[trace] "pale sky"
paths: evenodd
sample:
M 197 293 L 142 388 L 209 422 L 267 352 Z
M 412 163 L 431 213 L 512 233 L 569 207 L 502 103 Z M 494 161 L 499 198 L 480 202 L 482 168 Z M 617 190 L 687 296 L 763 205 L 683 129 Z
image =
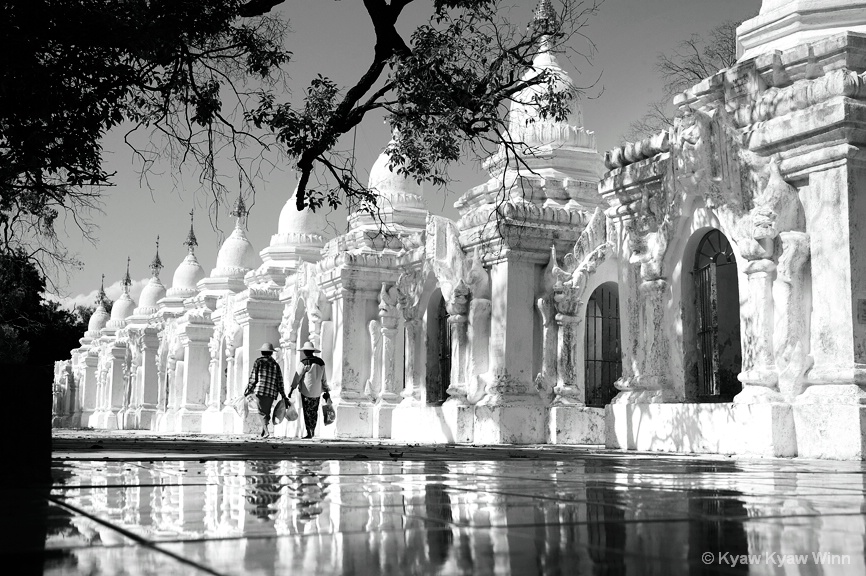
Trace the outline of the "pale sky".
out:
M 117 172 L 115 188 L 106 190 L 102 214 L 93 214 L 98 236 L 95 244 L 86 242 L 71 224 L 60 236 L 84 266 L 60 281 L 65 284 L 65 296 L 90 305 L 104 273 L 109 297 L 116 298 L 129 255 L 135 301 L 150 273 L 148 266 L 153 256 L 156 236 L 160 236 L 160 256 L 165 267 L 159 277 L 168 288 L 174 271 L 187 252 L 182 243 L 187 235 L 190 208 L 196 204 L 197 256 L 207 274 L 214 266 L 219 245 L 235 224 L 226 207 L 220 209 L 215 230 L 208 216 L 209 192 L 200 187 L 195 173 L 174 174 L 168 162 L 155 166 L 144 184 L 138 173 L 140 167 L 115 133 L 105 139 L 107 166 Z M 585 31 L 598 48 L 591 67 L 577 59 L 559 60 L 579 86 L 589 84 L 602 74 L 596 89 L 590 91 L 592 98 L 582 101 L 585 127 L 596 133 L 599 153 L 620 144 L 630 122 L 641 116 L 649 103 L 661 96 L 663 86 L 653 65 L 658 52 L 668 52 L 692 33 L 703 34 L 725 21 L 747 18 L 758 12 L 761 0 L 606 0 Z M 330 77 L 340 85 L 348 85 L 366 68 L 372 49 L 372 29 L 360 3 L 354 0 L 286 2 L 292 31 L 285 40 L 294 57 L 288 66 L 289 88 L 299 95 L 316 73 Z M 267 246 L 276 230 L 279 213 L 297 182 L 289 167 L 265 170 L 256 185 L 255 202 L 250 213 L 247 234 L 257 252 Z M 484 174 L 472 165 L 454 171 L 455 181 L 447 193 L 426 186 L 428 208 L 437 214 L 468 189 L 487 180 Z M 357 129 L 356 160 L 365 174 L 389 138 L 387 128 L 373 118 Z M 404 17 L 405 37 L 424 16 L 429 1 L 419 0 Z M 515 0 L 511 19 L 530 20 L 537 0 Z M 333 217 L 335 230 L 345 226 L 339 217 Z M 238 196 L 236 183 L 231 197 Z

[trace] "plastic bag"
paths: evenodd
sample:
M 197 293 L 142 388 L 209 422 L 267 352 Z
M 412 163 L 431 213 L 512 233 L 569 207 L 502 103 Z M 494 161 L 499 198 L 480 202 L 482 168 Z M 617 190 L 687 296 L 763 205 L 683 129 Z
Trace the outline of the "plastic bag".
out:
M 324 420 L 324 424 L 328 425 L 332 424 L 335 420 L 336 416 L 332 403 L 329 401 L 324 404 L 322 408 Z
M 291 403 L 291 401 L 286 408 L 285 418 L 289 421 L 296 421 L 298 418 L 298 413 Z
M 286 417 L 287 410 L 283 399 L 281 397 L 276 403 L 273 409 L 272 420 L 273 424 L 276 425 L 280 424 Z
M 229 401 L 229 405 L 232 406 L 241 418 L 245 420 L 249 412 L 249 408 L 248 403 L 246 396 L 241 395 Z

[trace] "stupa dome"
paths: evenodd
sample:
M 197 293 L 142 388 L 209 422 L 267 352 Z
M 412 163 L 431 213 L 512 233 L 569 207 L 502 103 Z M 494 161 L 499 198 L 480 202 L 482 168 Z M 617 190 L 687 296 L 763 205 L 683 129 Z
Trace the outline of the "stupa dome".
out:
M 197 260 L 194 254 L 190 252 L 175 270 L 172 281 L 172 286 L 171 291 L 186 290 L 196 291 L 198 282 L 205 277 L 205 272 Z
M 583 129 L 584 120 L 581 107 L 577 101 L 573 100 L 567 116 L 562 123 L 550 118 L 541 119 L 536 100 L 543 98 L 549 87 L 547 81 L 524 88 L 515 94 L 508 114 L 509 130 L 513 139 L 534 146 L 549 146 L 553 147 L 568 146 L 586 148 L 595 148 L 594 134 Z M 550 36 L 541 36 L 538 54 L 534 55 L 532 67 L 523 74 L 523 80 L 529 80 L 541 74 L 546 74 L 553 79 L 553 91 L 559 93 L 574 90 L 573 80 L 557 61 L 550 43 Z M 548 0 L 541 0 L 536 10 L 533 25 L 543 27 L 556 26 L 557 16 Z
M 242 279 L 247 271 L 254 269 L 258 266 L 257 254 L 242 228 L 247 212 L 241 196 L 239 196 L 236 206 L 232 213 L 236 218 L 236 226 L 219 250 L 215 267 L 210 274 L 210 278 L 238 278 Z
M 389 167 L 390 157 L 387 151 L 383 151 L 379 156 L 371 169 L 367 187 L 376 191 L 378 196 L 388 197 L 392 198 L 401 194 L 406 194 L 415 196 L 419 196 L 423 195 L 423 186 L 413 178 L 408 178 L 398 173 L 398 167 L 395 166 L 393 172 Z
M 541 98 L 548 91 L 548 85 L 544 83 L 524 88 L 516 94 L 511 105 L 508 117 L 510 131 L 522 133 L 534 125 L 545 124 L 551 125 L 564 124 L 578 128 L 583 126 L 583 118 L 581 106 L 575 101 L 565 121 L 560 123 L 551 118 L 539 119 L 539 113 L 535 102 L 537 98 Z M 544 72 L 551 74 L 554 78 L 554 92 L 562 92 L 572 89 L 575 85 L 567 72 L 561 67 L 553 54 L 547 50 L 542 50 L 533 58 L 533 68 L 524 73 L 524 79 L 529 79 Z
M 211 272 L 211 277 L 226 276 L 240 272 L 242 277 L 244 272 L 256 268 L 257 264 L 257 254 L 241 227 L 236 227 L 230 236 L 225 240 L 218 253 L 215 269 Z
M 139 306 L 142 311 L 147 312 L 147 309 L 156 308 L 158 301 L 166 296 L 166 289 L 158 277 L 152 277 L 148 283 L 143 289 L 140 297 Z
M 294 191 L 282 209 L 279 217 L 278 228 L 278 234 L 314 235 L 321 236 L 327 225 L 325 218 L 324 212 L 320 209 L 314 212 L 308 208 L 300 211 L 296 208 L 297 186 Z
M 90 337 L 97 337 L 101 329 L 105 327 L 109 319 L 109 314 L 100 303 L 92 315 L 89 320 L 87 333 L 86 335 Z
M 133 313 L 136 305 L 134 301 L 128 293 L 123 293 L 119 299 L 114 302 L 109 321 L 109 327 L 110 327 L 118 322 L 122 322 Z
M 122 289 L 122 295 L 113 303 L 110 318 L 105 328 L 113 330 L 123 328 L 126 324 L 126 319 L 133 314 L 136 306 L 134 301 L 129 294 L 132 283 L 129 271 L 130 258 L 127 259 L 127 268 L 126 273 L 121 283 Z

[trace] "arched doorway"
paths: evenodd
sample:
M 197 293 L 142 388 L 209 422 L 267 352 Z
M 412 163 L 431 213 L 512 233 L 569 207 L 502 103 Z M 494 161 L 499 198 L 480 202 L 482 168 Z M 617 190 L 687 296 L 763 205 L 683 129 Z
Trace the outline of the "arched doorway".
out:
M 739 310 L 739 295 L 736 260 L 728 239 L 718 229 L 713 229 L 703 236 L 697 247 L 693 272 L 697 311 L 698 383 L 698 397 L 703 399 L 729 401 L 741 388 L 737 378 L 742 363 L 740 339 Z
M 584 348 L 585 368 L 585 402 L 588 407 L 603 407 L 610 402 L 617 392 L 613 384 L 621 377 L 622 369 L 620 346 L 620 335 L 618 289 L 615 282 L 606 282 L 597 287 L 593 292 L 587 304 Z
M 447 397 L 446 391 L 450 384 L 451 352 L 450 331 L 447 321 L 448 315 L 445 302 L 438 288 L 431 297 L 426 310 L 427 325 L 426 336 L 426 392 L 427 404 L 440 405 Z

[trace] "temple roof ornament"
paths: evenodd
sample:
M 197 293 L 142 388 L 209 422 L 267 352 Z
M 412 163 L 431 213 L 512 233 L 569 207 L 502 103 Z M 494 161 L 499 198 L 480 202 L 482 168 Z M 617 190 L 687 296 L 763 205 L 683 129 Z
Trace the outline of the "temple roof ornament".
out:
M 156 250 L 155 255 L 149 267 L 150 267 L 152 273 L 152 277 L 158 278 L 160 272 L 163 268 L 163 265 L 159 256 L 159 237 L 157 234 L 156 243 Z
M 245 204 L 243 200 L 242 193 L 239 192 L 238 198 L 236 203 L 229 215 L 236 217 L 236 229 L 244 228 L 246 224 L 246 218 L 248 214 Z
M 550 0 L 540 0 L 535 10 L 532 25 L 542 30 L 542 32 L 549 32 L 556 29 L 558 21 L 558 17 L 554 9 Z
M 97 308 L 105 309 L 105 303 L 107 300 L 107 296 L 104 287 L 104 283 L 105 275 L 104 272 L 101 276 L 101 285 L 96 297 L 96 302 Z
M 194 232 L 194 210 L 191 210 L 189 214 L 190 216 L 190 229 L 187 238 L 183 244 L 187 246 L 189 254 L 194 254 L 194 249 L 198 244 L 197 239 Z
M 129 294 L 132 283 L 130 272 L 130 267 L 131 257 L 128 256 L 127 261 L 126 273 L 121 283 L 121 286 L 124 294 Z

